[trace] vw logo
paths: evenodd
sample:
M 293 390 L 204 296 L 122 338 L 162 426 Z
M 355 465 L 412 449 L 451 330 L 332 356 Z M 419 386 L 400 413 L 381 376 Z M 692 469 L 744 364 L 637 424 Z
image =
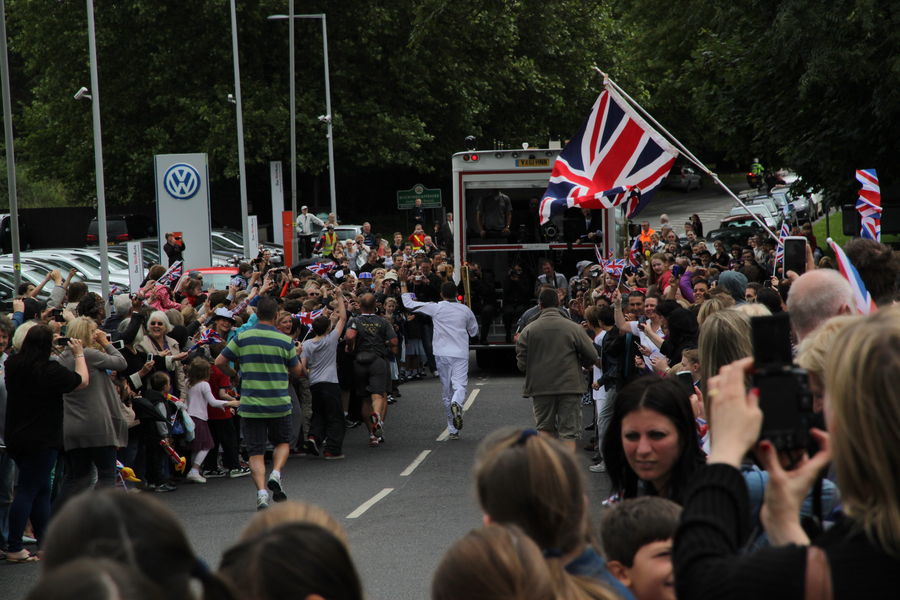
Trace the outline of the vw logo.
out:
M 191 165 L 184 163 L 178 163 L 171 166 L 166 172 L 164 176 L 164 186 L 167 192 L 173 197 L 177 199 L 186 200 L 191 198 L 198 192 L 200 185 L 200 176 L 197 170 Z

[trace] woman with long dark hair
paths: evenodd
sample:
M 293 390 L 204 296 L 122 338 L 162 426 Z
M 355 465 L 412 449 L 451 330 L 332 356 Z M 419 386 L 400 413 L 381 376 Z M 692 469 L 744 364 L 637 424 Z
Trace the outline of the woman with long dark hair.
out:
M 20 351 L 7 360 L 5 377 L 8 396 L 5 434 L 8 452 L 17 464 L 18 474 L 15 497 L 10 511 L 7 560 L 14 563 L 38 560 L 22 547 L 22 535 L 29 518 L 39 544 L 43 539 L 50 513 L 50 476 L 63 441 L 63 394 L 86 388 L 89 383 L 89 373 L 81 341 L 77 339 L 69 339 L 68 346 L 74 358 L 74 372 L 51 359 L 53 334 L 49 327 L 43 324 L 32 325 L 26 334 Z
M 692 474 L 704 464 L 705 458 L 699 444 L 695 420 L 687 390 L 676 379 L 644 376 L 625 386 L 616 398 L 614 413 L 603 441 L 602 452 L 614 494 L 620 499 L 649 495 L 660 496 L 681 503 L 685 488 Z

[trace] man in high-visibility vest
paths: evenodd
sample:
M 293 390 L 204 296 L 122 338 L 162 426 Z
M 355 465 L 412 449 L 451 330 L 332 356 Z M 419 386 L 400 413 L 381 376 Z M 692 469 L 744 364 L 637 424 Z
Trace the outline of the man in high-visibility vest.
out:
M 337 234 L 334 231 L 334 225 L 327 222 L 326 229 L 321 236 L 317 245 L 317 250 L 318 248 L 324 257 L 331 257 L 338 240 Z
M 750 168 L 750 172 L 755 175 L 760 176 L 764 174 L 764 166 L 760 163 L 758 158 L 754 158 Z

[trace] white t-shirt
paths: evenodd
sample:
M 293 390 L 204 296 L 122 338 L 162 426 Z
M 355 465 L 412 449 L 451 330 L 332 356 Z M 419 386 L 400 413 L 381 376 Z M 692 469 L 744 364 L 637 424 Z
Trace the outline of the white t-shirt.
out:
M 607 397 L 607 390 L 602 386 L 598 389 L 592 389 L 592 397 L 594 401 L 605 401 Z M 603 374 L 602 369 L 596 366 L 593 366 L 592 383 L 600 380 Z M 602 345 L 602 341 L 607 332 L 602 330 L 594 337 L 594 343 L 598 346 Z
M 628 323 L 632 334 L 639 337 L 640 344 L 651 350 L 651 354 L 648 356 L 644 356 L 643 359 L 647 368 L 651 369 L 653 368 L 652 359 L 657 356 L 663 356 L 659 349 L 639 327 L 637 321 L 629 321 Z M 664 336 L 662 329 L 658 328 L 654 333 L 662 339 Z

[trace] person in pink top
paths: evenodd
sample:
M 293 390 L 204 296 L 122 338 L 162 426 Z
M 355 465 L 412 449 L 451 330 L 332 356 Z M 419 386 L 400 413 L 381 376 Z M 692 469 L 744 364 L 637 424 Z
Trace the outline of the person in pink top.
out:
M 200 468 L 209 451 L 213 448 L 214 442 L 208 424 L 208 406 L 220 408 L 237 408 L 241 403 L 236 400 L 220 400 L 213 396 L 209 382 L 211 367 L 209 362 L 201 357 L 195 357 L 190 365 L 187 374 L 189 386 L 187 397 L 187 408 L 195 427 L 195 437 L 191 444 L 191 449 L 193 453 L 192 468 L 185 479 L 195 483 L 206 483 L 206 478 L 201 475 Z

